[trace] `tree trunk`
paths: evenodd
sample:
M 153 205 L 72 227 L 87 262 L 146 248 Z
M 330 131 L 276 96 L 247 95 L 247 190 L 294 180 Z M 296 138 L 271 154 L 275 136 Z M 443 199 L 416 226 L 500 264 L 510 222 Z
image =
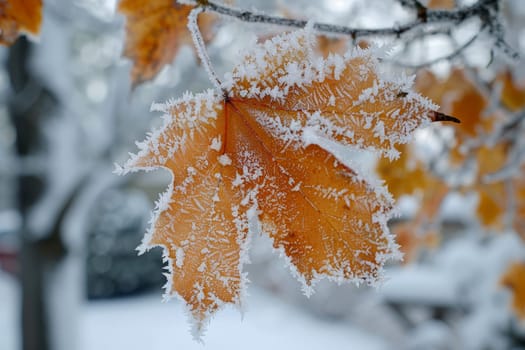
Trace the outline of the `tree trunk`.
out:
M 7 68 L 11 85 L 11 91 L 8 104 L 10 116 L 16 132 L 17 172 L 17 206 L 22 219 L 22 223 L 19 234 L 20 243 L 19 260 L 19 279 L 21 284 L 22 302 L 21 322 L 22 326 L 22 349 L 27 350 L 45 350 L 50 349 L 50 342 L 48 328 L 48 311 L 46 305 L 45 286 L 44 282 L 45 270 L 54 265 L 63 256 L 64 250 L 57 232 L 50 232 L 44 240 L 38 240 L 30 230 L 28 218 L 31 209 L 38 201 L 46 185 L 45 176 L 45 169 L 27 169 L 23 165 L 29 163 L 28 159 L 41 159 L 48 155 L 44 150 L 41 133 L 43 122 L 50 107 L 56 105 L 56 100 L 40 83 L 32 74 L 29 65 L 31 50 L 31 45 L 25 37 L 21 37 L 10 49 L 7 61 Z M 48 162 L 35 162 L 40 165 Z

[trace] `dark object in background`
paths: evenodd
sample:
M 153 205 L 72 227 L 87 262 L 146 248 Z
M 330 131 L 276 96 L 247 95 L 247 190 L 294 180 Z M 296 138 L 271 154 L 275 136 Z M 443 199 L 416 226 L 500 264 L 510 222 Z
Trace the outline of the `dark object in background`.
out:
M 20 247 L 19 237 L 18 237 L 17 233 L 20 228 L 21 222 L 20 214 L 13 210 L 6 210 L 4 211 L 0 211 L 0 269 L 14 276 L 16 276 L 18 272 L 18 254 Z
M 88 230 L 86 273 L 88 299 L 96 299 L 123 296 L 140 292 L 152 287 L 159 287 L 165 282 L 162 273 L 162 261 L 160 249 L 138 257 L 136 248 L 140 243 L 147 227 L 150 214 L 150 206 L 149 201 L 143 194 L 127 190 L 113 189 L 102 194 L 89 215 L 91 224 Z

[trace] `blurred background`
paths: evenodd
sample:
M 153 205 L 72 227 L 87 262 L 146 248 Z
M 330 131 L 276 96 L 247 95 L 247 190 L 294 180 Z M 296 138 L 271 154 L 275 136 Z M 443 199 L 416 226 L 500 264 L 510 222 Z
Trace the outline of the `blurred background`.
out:
M 442 163 L 455 137 L 452 128 L 432 126 L 416 135 L 414 156 L 398 167 L 401 173 L 377 160 L 379 176 L 385 175 L 398 202 L 399 215 L 391 223 L 405 254 L 405 262 L 388 266 L 386 282 L 378 289 L 320 282 L 314 295 L 307 300 L 267 238 L 254 236 L 250 264 L 246 266 L 251 282 L 244 315 L 230 308 L 215 316 L 204 338 L 204 346 L 192 340 L 186 316 L 179 302 L 161 303 L 162 270 L 161 251 L 155 250 L 139 257 L 135 250 L 147 228 L 153 203 L 171 180 L 164 170 L 120 177 L 113 174 L 114 162 L 122 164 L 148 130 L 160 123 L 159 116 L 148 111 L 152 102 L 161 102 L 189 90 L 195 92 L 211 87 L 204 69 L 199 64 L 191 46 L 181 48 L 172 66 L 164 68 L 154 80 L 131 89 L 129 60 L 121 58 L 124 42 L 124 17 L 116 13 L 117 0 L 45 0 L 42 33 L 36 41 L 21 37 L 11 48 L 0 47 L 0 350 L 21 349 L 237 349 L 321 349 L 525 349 L 525 327 L 520 317 L 525 314 L 525 270 L 520 267 L 525 258 L 520 224 L 485 225 L 489 220 L 480 215 L 481 195 L 464 189 L 464 182 L 473 183 L 472 162 L 466 155 L 452 175 Z M 358 27 L 390 27 L 411 19 L 414 13 L 395 0 L 265 1 L 237 1 L 240 7 Z M 459 66 L 487 102 L 480 114 L 498 104 L 503 85 L 485 84 L 507 71 L 518 82 L 525 80 L 525 61 L 509 61 L 486 33 L 461 53 L 432 65 L 430 85 L 436 86 Z M 480 29 L 475 19 L 459 28 L 436 29 L 439 35 L 413 36 L 412 41 L 378 39 L 391 45 L 391 67 L 421 74 L 418 65 L 451 53 Z M 284 29 L 229 20 L 218 22 L 208 51 L 219 75 L 230 69 L 238 53 L 254 38 L 265 38 Z M 501 1 L 509 45 L 525 53 L 525 6 L 521 0 Z M 517 107 L 502 117 L 506 126 L 524 119 L 525 94 L 517 95 Z M 443 105 L 460 98 L 425 89 Z M 421 165 L 421 173 L 439 177 L 446 187 L 434 186 L 427 176 L 413 171 Z M 509 214 L 511 209 L 496 205 L 487 211 Z M 461 107 L 466 119 L 475 111 Z M 407 186 L 425 178 L 425 186 Z M 525 88 L 517 83 L 512 86 L 519 92 Z M 449 83 L 450 90 L 463 83 Z M 475 1 L 459 1 L 461 6 Z

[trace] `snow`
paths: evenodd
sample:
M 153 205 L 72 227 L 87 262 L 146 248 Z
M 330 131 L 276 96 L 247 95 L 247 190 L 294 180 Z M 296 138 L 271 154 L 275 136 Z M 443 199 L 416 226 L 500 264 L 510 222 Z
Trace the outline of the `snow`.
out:
M 182 247 L 178 247 L 176 250 L 176 256 L 175 265 L 179 268 L 181 268 L 183 264 L 184 260 L 185 252 L 183 248 Z
M 221 150 L 222 144 L 221 137 L 219 136 L 220 137 L 213 138 L 210 147 L 213 150 L 217 151 L 217 152 Z
M 419 305 L 437 305 L 456 306 L 460 297 L 461 290 L 458 285 L 458 281 L 446 271 L 436 268 L 421 266 L 410 266 L 388 270 L 389 280 L 380 288 L 380 292 L 386 300 L 398 303 L 407 303 Z
M 377 337 L 347 323 L 336 323 L 316 318 L 260 290 L 251 290 L 251 295 L 247 297 L 250 310 L 241 318 L 233 308 L 226 308 L 214 318 L 213 326 L 208 329 L 203 345 L 194 341 L 187 330 L 187 325 L 181 305 L 177 303 L 163 304 L 155 297 L 148 296 L 116 300 L 110 300 L 84 304 L 81 321 L 80 350 L 112 349 L 142 350 L 147 349 L 182 349 L 186 350 L 197 349 L 249 349 L 253 350 L 288 349 L 316 350 L 324 348 L 331 349 L 344 349 L 377 350 L 389 348 L 385 342 Z
M 218 157 L 218 162 L 223 166 L 227 166 L 232 164 L 232 161 L 230 157 L 226 154 L 223 154 Z
M 412 333 L 407 343 L 407 349 L 412 350 L 427 349 L 431 349 L 435 350 L 440 349 L 454 349 L 458 348 L 458 345 L 451 329 L 445 322 L 435 320 L 437 321 L 425 321 L 418 325 Z
M 340 294 L 334 303 L 344 315 L 351 315 L 351 311 L 343 311 L 349 301 L 354 312 L 349 322 L 323 318 L 304 311 L 318 308 L 321 316 L 327 301 L 323 299 L 300 302 L 301 308 L 293 307 L 282 295 L 278 297 L 251 286 L 245 301 L 249 308 L 242 318 L 233 307 L 227 307 L 214 316 L 213 326 L 208 329 L 202 345 L 194 341 L 189 333 L 183 305 L 177 301 L 162 304 L 156 294 L 125 299 L 86 303 L 81 308 L 80 349 L 142 349 L 146 348 L 215 349 L 317 349 L 321 348 L 340 349 L 390 349 L 394 348 L 413 349 L 453 349 L 508 348 L 500 332 L 509 320 L 509 314 L 507 293 L 496 285 L 498 278 L 508 262 L 522 256 L 523 244 L 512 234 L 504 234 L 484 242 L 467 235 L 450 241 L 441 252 L 423 264 L 391 268 L 387 272 L 389 279 L 378 291 L 365 290 L 358 294 L 345 289 L 350 298 Z M 393 344 L 386 335 L 385 323 L 396 322 L 386 310 L 377 308 L 377 299 L 407 305 L 445 307 L 463 312 L 451 320 L 422 319 Z M 280 287 L 295 286 L 275 277 L 284 269 L 279 261 L 280 270 L 273 268 L 266 272 Z M 339 288 L 324 283 L 323 298 L 335 298 L 329 292 Z M 259 265 L 259 269 L 268 269 L 268 265 Z M 361 328 L 369 321 L 369 327 Z
M 500 285 L 499 281 L 504 271 L 511 262 L 523 259 L 524 245 L 514 233 L 503 233 L 497 236 L 482 238 L 478 232 L 465 232 L 459 237 L 449 242 L 424 264 L 395 268 L 388 270 L 389 279 L 379 291 L 385 301 L 407 306 L 432 307 L 443 307 L 449 310 L 460 311 L 463 315 L 447 325 L 454 328 L 455 345 L 450 348 L 478 349 L 487 348 L 507 348 L 505 336 L 502 331 L 512 323 L 509 295 Z M 413 345 L 424 341 L 427 345 L 445 341 L 445 333 L 452 334 L 443 324 L 430 323 L 408 336 Z
M 7 232 L 16 232 L 20 228 L 22 223 L 22 219 L 20 215 L 17 211 L 13 210 L 4 210 L 0 212 L 0 234 Z

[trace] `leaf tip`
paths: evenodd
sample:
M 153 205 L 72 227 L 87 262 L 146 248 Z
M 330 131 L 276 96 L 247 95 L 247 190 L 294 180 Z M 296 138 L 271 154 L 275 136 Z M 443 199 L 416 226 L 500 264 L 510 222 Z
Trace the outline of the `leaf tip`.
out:
M 457 118 L 453 116 L 448 115 L 437 111 L 432 111 L 430 114 L 430 118 L 432 122 L 442 122 L 440 121 L 448 122 L 461 123 L 461 121 Z
M 203 337 L 206 328 L 204 322 L 199 320 L 194 320 L 194 322 L 192 322 L 191 330 L 191 334 L 194 341 L 204 346 L 205 345 Z
M 127 172 L 121 165 L 115 162 L 113 165 L 114 165 L 113 175 L 114 174 L 115 174 L 119 176 L 122 176 L 126 174 Z

